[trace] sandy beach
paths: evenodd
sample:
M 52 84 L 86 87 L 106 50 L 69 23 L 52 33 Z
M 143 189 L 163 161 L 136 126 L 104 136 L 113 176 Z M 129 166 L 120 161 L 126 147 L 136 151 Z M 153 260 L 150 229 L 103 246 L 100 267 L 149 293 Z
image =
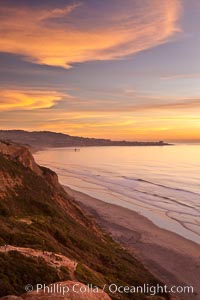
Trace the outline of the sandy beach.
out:
M 199 282 L 200 274 L 200 246 L 197 244 L 169 231 L 159 228 L 146 218 L 131 210 L 115 205 L 106 203 L 102 201 L 98 200 L 80 192 L 75 191 L 65 186 L 65 190 L 78 201 L 88 214 L 93 216 L 101 226 L 103 228 L 112 235 L 112 237 L 127 248 L 155 275 L 168 286 L 194 286 L 194 294 L 186 294 L 176 295 L 176 299 L 181 299 L 188 300 L 193 299 L 197 300 L 200 299 L 200 286 Z

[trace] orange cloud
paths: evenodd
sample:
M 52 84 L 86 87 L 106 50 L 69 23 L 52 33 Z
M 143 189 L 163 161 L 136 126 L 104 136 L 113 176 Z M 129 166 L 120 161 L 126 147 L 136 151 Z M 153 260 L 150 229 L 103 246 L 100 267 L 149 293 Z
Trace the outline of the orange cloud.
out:
M 96 60 L 102 60 L 117 59 L 149 48 L 154 47 L 167 41 L 173 34 L 179 30 L 177 23 L 180 13 L 180 0 L 156 0 L 138 1 L 136 6 L 135 0 L 128 0 L 125 6 L 123 0 L 115 0 L 113 3 L 113 8 L 108 14 L 106 11 L 94 12 L 90 6 L 85 2 L 66 6 L 62 8 L 48 8 L 48 10 L 43 8 L 28 8 L 6 7 L 4 3 L 1 8 L 2 13 L 0 24 L 1 39 L 0 40 L 0 51 L 3 52 L 19 54 L 25 56 L 29 60 L 41 64 L 55 66 L 70 67 L 72 63 Z M 82 24 L 78 17 L 74 17 L 73 13 L 79 10 L 85 18 Z M 92 15 L 97 16 L 96 20 Z
M 60 100 L 62 99 L 62 95 L 60 93 L 52 91 L 42 91 L 36 90 L 38 91 L 18 90 L 6 90 L 2 89 L 4 90 L 0 90 L 0 111 L 9 110 L 28 110 L 44 108 L 50 108 Z

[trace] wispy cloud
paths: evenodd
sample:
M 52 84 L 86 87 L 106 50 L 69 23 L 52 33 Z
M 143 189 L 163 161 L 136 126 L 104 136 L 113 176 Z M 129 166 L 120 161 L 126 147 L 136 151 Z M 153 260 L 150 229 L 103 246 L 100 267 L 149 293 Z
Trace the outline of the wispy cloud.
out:
M 180 0 L 159 0 L 138 1 L 136 6 L 136 0 L 128 0 L 125 7 L 123 0 L 111 0 L 112 9 L 106 14 L 107 2 L 102 2 L 100 11 L 94 11 L 94 8 L 88 2 L 84 2 L 59 8 L 55 7 L 50 9 L 21 7 L 6 7 L 5 3 L 0 5 L 1 11 L 0 32 L 1 36 L 0 43 L 0 52 L 13 53 L 23 55 L 29 60 L 40 64 L 44 64 L 52 66 L 70 67 L 73 63 L 96 60 L 104 60 L 117 59 L 161 44 L 167 41 L 173 34 L 179 30 L 177 22 L 179 18 L 181 8 L 180 4 Z M 81 12 L 85 17 L 80 19 L 78 16 Z
M 0 89 L 0 111 L 19 110 L 29 110 L 45 108 L 49 108 L 56 104 L 57 102 L 61 100 L 63 95 L 60 93 L 55 91 L 33 90 L 35 91 L 23 90 L 22 90 Z
M 146 98 L 146 103 L 133 105 L 127 105 L 120 109 L 122 111 L 133 111 L 131 112 L 137 111 L 156 110 L 162 111 L 169 110 L 173 111 L 174 110 L 181 110 L 196 109 L 200 108 L 200 99 L 199 97 L 195 98 L 189 98 L 181 99 L 182 98 L 175 99 L 177 98 L 167 99 L 171 102 L 166 103 L 162 103 L 163 101 L 162 97 L 160 97 L 160 101 L 155 101 L 149 104 L 148 103 L 148 98 Z
M 157 111 L 161 113 L 165 111 L 173 111 L 196 110 L 200 108 L 200 97 L 194 97 L 188 98 L 157 95 L 146 95 L 138 93 L 135 89 L 125 89 L 119 96 L 119 100 L 113 99 L 109 97 L 101 98 L 94 98 L 90 99 L 79 96 L 72 96 L 73 92 L 68 89 L 62 90 L 44 89 L 46 88 L 34 89 L 16 89 L 2 88 L 0 91 L 0 111 L 12 111 L 27 110 L 48 109 L 48 115 L 52 114 L 54 117 L 58 115 L 57 120 L 59 120 L 61 115 L 71 114 L 76 116 L 87 117 L 87 113 L 91 118 L 91 113 L 93 114 L 94 118 L 103 117 L 108 114 L 119 113 L 133 113 L 150 111 L 153 112 Z M 128 96 L 125 102 L 122 98 Z
M 57 8 L 43 11 L 38 12 L 38 19 L 41 20 L 46 20 L 54 18 L 58 18 L 65 17 L 72 12 L 78 7 L 82 4 L 80 3 L 74 3 L 76 4 L 67 5 L 61 8 Z
M 67 99 L 67 97 L 62 101 L 57 102 L 59 103 L 51 108 L 59 110 L 65 108 L 72 112 L 82 112 L 87 113 L 91 112 L 96 113 L 112 113 L 116 112 L 121 113 L 135 112 L 158 111 L 161 113 L 165 111 L 171 111 L 196 110 L 200 108 L 200 98 L 198 97 L 185 98 L 181 97 L 165 96 L 142 95 L 135 93 L 129 95 L 128 92 L 129 97 L 129 101 L 123 101 L 123 95 L 120 101 L 113 100 L 108 98 L 106 99 L 97 99 L 93 98 L 92 101 L 79 98 L 72 97 L 71 99 Z M 130 101 L 131 96 L 132 98 Z
M 193 73 L 189 74 L 177 74 L 165 76 L 162 76 L 161 79 L 166 80 L 182 79 L 189 79 L 200 78 L 200 73 Z

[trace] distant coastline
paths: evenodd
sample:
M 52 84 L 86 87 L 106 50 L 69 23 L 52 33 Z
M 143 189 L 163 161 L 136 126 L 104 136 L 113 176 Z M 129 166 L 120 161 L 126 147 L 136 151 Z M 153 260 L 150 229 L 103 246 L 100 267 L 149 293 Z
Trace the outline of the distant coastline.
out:
M 49 147 L 53 148 L 68 147 L 76 147 L 99 146 L 165 146 L 174 145 L 168 143 L 164 141 L 124 141 L 126 140 L 118 141 L 113 141 L 109 139 L 87 138 L 67 135 L 67 134 L 53 132 L 47 131 L 35 131 L 31 132 L 22 130 L 0 130 L 0 140 L 8 140 L 29 146 L 35 148 L 45 148 Z

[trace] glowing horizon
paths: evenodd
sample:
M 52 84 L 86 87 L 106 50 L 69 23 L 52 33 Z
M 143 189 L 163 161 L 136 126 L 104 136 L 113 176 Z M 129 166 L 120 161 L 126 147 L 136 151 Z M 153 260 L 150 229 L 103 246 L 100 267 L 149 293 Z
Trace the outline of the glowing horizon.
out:
M 200 82 L 199 61 L 200 46 L 198 29 L 200 24 L 199 11 L 200 6 L 197 0 L 190 3 L 178 0 L 126 0 L 109 0 L 105 3 L 91 0 L 70 1 L 72 0 L 45 1 L 45 4 L 37 0 L 8 1 L 0 5 L 0 66 L 0 78 L 1 82 L 0 93 L 0 129 L 49 130 L 78 136 L 133 140 L 161 140 L 200 141 Z

